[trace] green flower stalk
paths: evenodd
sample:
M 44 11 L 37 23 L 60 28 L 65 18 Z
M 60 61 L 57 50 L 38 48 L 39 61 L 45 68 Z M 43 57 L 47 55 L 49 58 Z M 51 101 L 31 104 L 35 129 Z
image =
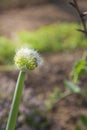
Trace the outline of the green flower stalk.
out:
M 42 59 L 37 52 L 31 49 L 26 48 L 22 48 L 18 50 L 14 58 L 15 63 L 16 65 L 20 70 L 20 71 L 17 82 L 15 91 L 12 104 L 8 120 L 6 128 L 6 130 L 14 130 L 15 128 L 16 120 L 18 112 L 19 104 L 20 102 L 23 89 L 25 76 L 27 70 L 32 70 L 39 66 L 43 64 L 43 60 Z

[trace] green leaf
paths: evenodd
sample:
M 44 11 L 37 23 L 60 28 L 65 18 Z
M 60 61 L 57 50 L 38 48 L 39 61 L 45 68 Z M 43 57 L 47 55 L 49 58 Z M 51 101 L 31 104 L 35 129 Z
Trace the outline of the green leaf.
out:
M 50 95 L 50 97 L 49 97 L 51 102 L 54 103 L 56 102 L 56 99 L 54 95 Z
M 83 97 L 87 100 L 87 90 L 83 90 L 82 93 Z
M 69 81 L 65 81 L 65 86 L 73 93 L 80 93 L 81 91 L 81 89 L 77 86 L 73 84 L 73 83 Z
M 47 110 L 51 110 L 52 106 L 50 102 L 47 102 L 45 105 L 45 106 Z
M 57 87 L 55 88 L 54 89 L 54 93 L 58 96 L 56 97 L 60 98 L 62 97 L 62 93 L 60 89 Z
M 87 128 L 87 116 L 81 115 L 80 116 L 80 120 L 84 126 L 85 127 Z
M 76 126 L 75 130 L 83 130 L 78 126 Z
M 73 81 L 76 83 L 77 83 L 81 76 L 82 76 L 86 74 L 87 74 L 87 62 L 85 58 L 83 59 L 84 58 L 81 59 L 75 63 L 75 64 L 71 73 L 72 77 L 73 77 Z

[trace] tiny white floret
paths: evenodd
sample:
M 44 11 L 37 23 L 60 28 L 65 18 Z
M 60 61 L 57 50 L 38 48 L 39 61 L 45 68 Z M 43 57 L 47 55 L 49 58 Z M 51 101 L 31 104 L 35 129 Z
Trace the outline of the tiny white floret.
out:
M 38 51 L 36 51 L 32 49 L 26 48 L 23 48 L 19 49 L 16 53 L 16 54 L 14 58 L 15 63 L 19 69 L 20 68 L 22 70 L 32 70 L 36 68 L 38 66 L 42 65 L 43 64 L 43 60 L 42 59 L 37 52 Z

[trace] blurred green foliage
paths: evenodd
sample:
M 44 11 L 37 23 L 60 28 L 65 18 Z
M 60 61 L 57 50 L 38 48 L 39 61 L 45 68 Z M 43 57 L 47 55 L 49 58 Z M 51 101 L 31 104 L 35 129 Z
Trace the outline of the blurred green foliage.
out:
M 79 33 L 74 29 L 80 28 L 79 25 L 72 23 L 56 23 L 58 24 L 49 25 L 32 32 L 28 32 L 28 31 L 21 32 L 16 35 L 13 40 L 8 40 L 7 38 L 1 37 L 0 38 L 0 64 L 3 64 L 12 63 L 14 53 L 17 48 L 27 46 L 35 49 L 41 52 L 48 52 L 53 53 L 51 52 L 66 51 L 73 50 L 79 48 L 87 48 L 87 40 L 83 34 L 79 32 Z
M 16 47 L 14 43 L 10 40 L 4 37 L 0 37 L 0 64 L 8 64 L 13 62 L 13 58 Z
M 79 116 L 79 118 L 81 123 L 83 127 L 83 128 L 80 126 L 78 126 L 74 129 L 77 130 L 82 130 L 84 128 L 86 130 L 87 130 L 87 116 L 86 116 L 82 114 Z
M 71 82 L 66 80 L 65 83 L 66 88 L 68 88 L 69 89 L 71 93 L 77 93 L 77 94 L 81 93 L 81 91 L 80 87 L 75 85 Z
M 18 41 L 23 44 L 25 44 L 25 43 L 31 47 L 38 50 L 42 52 L 54 52 L 61 51 L 72 50 L 78 48 L 87 47 L 87 39 L 83 37 L 85 37 L 82 33 L 78 33 L 78 31 L 74 30 L 80 27 L 78 26 L 80 25 L 75 24 L 64 23 L 60 23 L 58 24 L 50 25 L 39 29 L 39 30 L 32 32 L 20 32 L 17 37 Z
M 80 60 L 76 61 L 75 65 L 74 65 L 72 70 L 71 73 L 72 78 L 74 83 L 78 83 L 81 77 L 87 74 L 87 54 L 84 54 L 82 58 Z

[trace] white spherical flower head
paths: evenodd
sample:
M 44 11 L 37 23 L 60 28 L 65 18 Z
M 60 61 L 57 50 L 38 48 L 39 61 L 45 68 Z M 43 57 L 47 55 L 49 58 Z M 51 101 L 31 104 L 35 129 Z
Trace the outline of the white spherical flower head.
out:
M 15 64 L 18 65 L 16 66 L 22 70 L 32 70 L 36 68 L 38 66 L 39 66 L 43 64 L 43 60 L 42 59 L 37 52 L 38 51 L 36 51 L 32 49 L 26 48 L 22 48 L 18 50 L 14 58 Z

